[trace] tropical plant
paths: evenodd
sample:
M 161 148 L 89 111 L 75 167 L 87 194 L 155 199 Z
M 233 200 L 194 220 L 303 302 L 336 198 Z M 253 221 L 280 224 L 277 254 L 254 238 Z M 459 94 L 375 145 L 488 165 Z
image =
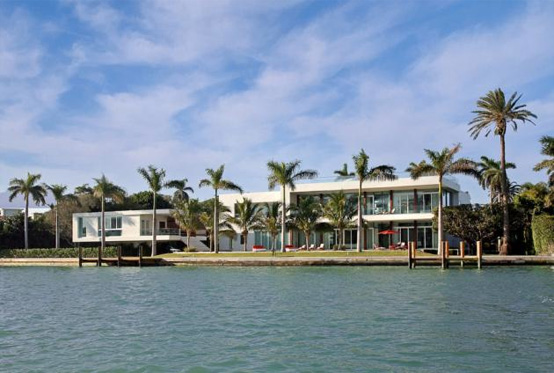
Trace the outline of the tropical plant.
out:
M 203 209 L 203 205 L 196 199 L 180 199 L 175 202 L 175 206 L 172 215 L 179 227 L 185 231 L 187 235 L 187 240 L 186 244 L 188 249 L 190 250 L 190 238 L 197 230 L 202 228 L 202 223 L 200 220 L 200 215 Z
M 500 162 L 482 155 L 480 162 L 477 165 L 479 172 L 479 182 L 482 188 L 489 189 L 490 203 L 501 201 L 502 192 L 502 171 Z M 506 169 L 515 169 L 517 165 L 508 161 L 505 165 Z
M 200 180 L 199 187 L 212 187 L 214 190 L 214 199 L 215 203 L 213 204 L 214 210 L 214 220 L 213 224 L 214 228 L 213 232 L 214 240 L 214 249 L 215 253 L 219 253 L 219 224 L 220 220 L 219 211 L 219 201 L 218 190 L 228 190 L 237 191 L 242 194 L 243 191 L 241 187 L 231 181 L 223 179 L 224 165 L 222 165 L 217 169 L 213 169 L 207 168 L 206 171 L 208 178 Z
M 328 219 L 330 224 L 336 229 L 338 230 L 338 247 L 341 248 L 343 244 L 343 233 L 345 229 L 353 225 L 352 220 L 356 214 L 357 210 L 356 202 L 353 198 L 349 198 L 342 190 L 340 191 L 329 195 L 329 199 L 326 204 L 322 206 L 322 214 L 324 218 Z
M 507 102 L 504 93 L 500 88 L 490 91 L 476 102 L 477 110 L 473 111 L 476 116 L 469 123 L 470 126 L 469 131 L 474 140 L 484 131 L 486 137 L 492 132 L 500 138 L 500 166 L 502 174 L 501 190 L 503 209 L 503 234 L 501 255 L 507 255 L 509 251 L 510 228 L 508 202 L 508 181 L 506 171 L 506 161 L 505 136 L 509 125 L 517 132 L 518 122 L 524 123 L 527 122 L 534 123 L 531 118 L 537 118 L 537 116 L 525 108 L 526 104 L 518 104 L 522 96 L 514 92 Z
M 86 183 L 79 186 L 75 187 L 74 192 L 75 195 L 82 195 L 86 194 L 90 195 L 93 194 L 93 188 L 90 187 L 89 184 Z
M 228 222 L 238 227 L 240 233 L 243 237 L 243 251 L 247 251 L 247 240 L 249 231 L 261 228 L 261 224 L 262 212 L 259 206 L 253 203 L 251 199 L 245 198 L 240 202 L 235 205 L 235 216 L 229 217 Z
M 355 176 L 355 173 L 353 172 L 349 172 L 347 163 L 344 163 L 342 169 L 336 170 L 335 169 L 334 174 L 338 175 L 338 178 L 346 178 L 350 177 Z
M 137 171 L 145 180 L 152 193 L 153 197 L 152 220 L 152 249 L 151 256 L 157 255 L 157 228 L 156 197 L 158 192 L 165 186 L 164 179 L 166 174 L 164 169 L 159 169 L 151 165 L 146 168 L 138 168 Z
M 276 247 L 276 243 L 277 237 L 280 231 L 280 226 L 279 211 L 282 204 L 278 202 L 268 203 L 263 204 L 263 211 L 260 223 L 264 230 L 266 232 L 270 235 L 271 239 L 271 251 L 275 252 Z
M 105 229 L 106 226 L 105 221 L 105 203 L 108 198 L 116 202 L 123 202 L 125 195 L 125 191 L 120 187 L 114 184 L 106 178 L 104 174 L 99 178 L 94 178 L 95 183 L 96 183 L 92 189 L 94 197 L 100 199 L 101 203 L 101 225 L 99 228 L 101 231 L 101 245 L 98 251 L 98 261 L 97 265 L 101 266 L 102 254 L 105 247 L 105 236 L 106 238 Z
M 353 157 L 355 172 L 358 182 L 358 188 L 357 211 L 358 215 L 357 222 L 357 252 L 362 252 L 362 231 L 363 227 L 362 206 L 362 186 L 364 181 L 375 180 L 394 180 L 398 177 L 394 173 L 396 169 L 394 167 L 387 165 L 382 165 L 371 168 L 369 168 L 369 157 L 365 152 L 363 148 L 359 153 Z
M 23 179 L 14 178 L 10 181 L 10 185 L 8 189 L 10 193 L 9 199 L 10 203 L 17 195 L 22 195 L 25 201 L 24 218 L 24 246 L 26 250 L 29 246 L 28 231 L 29 199 L 31 197 L 34 203 L 43 205 L 46 203 L 45 198 L 47 194 L 47 190 L 43 184 L 37 184 L 41 178 L 41 174 L 32 174 L 28 173 L 27 178 Z
M 175 189 L 174 195 L 173 197 L 174 201 L 178 201 L 183 200 L 188 201 L 190 197 L 188 193 L 195 193 L 192 187 L 187 186 L 188 179 L 184 178 L 185 179 L 172 180 L 166 183 L 165 187 Z
M 56 203 L 52 206 L 55 213 L 55 247 L 57 250 L 60 246 L 60 240 L 59 221 L 58 210 L 59 204 L 63 201 L 73 201 L 77 202 L 78 198 L 72 194 L 66 194 L 67 186 L 56 184 L 51 185 L 46 185 L 46 187 L 51 193 Z
M 292 223 L 296 228 L 304 233 L 305 239 L 306 249 L 309 250 L 310 233 L 314 232 L 318 223 L 318 219 L 322 216 L 321 204 L 312 196 L 307 196 L 302 198 L 301 198 L 297 205 L 291 205 L 291 219 Z
M 550 136 L 543 136 L 540 140 L 541 146 L 542 144 L 541 154 L 551 158 L 542 161 L 535 165 L 534 171 L 546 170 L 548 177 L 548 183 L 550 187 L 554 187 L 554 137 Z
M 292 192 L 296 189 L 295 182 L 299 180 L 317 178 L 317 171 L 313 170 L 299 170 L 301 162 L 299 159 L 288 163 L 282 162 L 269 161 L 267 165 L 269 172 L 268 181 L 269 189 L 273 190 L 278 185 L 280 185 L 282 191 L 281 212 L 281 251 L 284 252 L 286 244 L 286 215 L 287 211 L 286 200 L 286 187 L 288 186 Z
M 439 180 L 439 188 L 438 193 L 439 197 L 438 218 L 438 239 L 439 243 L 438 254 L 441 255 L 441 248 L 443 240 L 443 179 L 445 175 L 452 174 L 462 174 L 472 176 L 478 179 L 479 175 L 476 162 L 466 158 L 462 158 L 454 160 L 455 155 L 460 151 L 462 145 L 458 144 L 450 148 L 445 148 L 441 151 L 434 151 L 427 149 L 424 150 L 430 162 L 424 160 L 416 164 L 413 161 L 405 171 L 410 173 L 411 177 L 415 180 L 423 176 L 437 175 Z

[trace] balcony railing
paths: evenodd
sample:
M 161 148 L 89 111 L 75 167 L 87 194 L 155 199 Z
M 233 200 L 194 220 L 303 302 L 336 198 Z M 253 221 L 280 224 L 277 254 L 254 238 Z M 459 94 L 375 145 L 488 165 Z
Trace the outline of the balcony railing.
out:
M 157 236 L 158 235 L 173 235 L 180 236 L 181 233 L 180 229 L 176 228 L 161 228 L 156 231 Z M 152 230 L 150 229 L 144 229 L 140 231 L 141 236 L 151 236 L 152 234 Z

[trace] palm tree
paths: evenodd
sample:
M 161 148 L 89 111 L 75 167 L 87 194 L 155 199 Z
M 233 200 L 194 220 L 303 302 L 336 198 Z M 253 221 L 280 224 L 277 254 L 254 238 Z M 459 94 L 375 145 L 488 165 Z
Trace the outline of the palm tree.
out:
M 44 185 L 37 184 L 41 177 L 41 174 L 32 174 L 28 173 L 26 179 L 13 178 L 10 182 L 8 190 L 11 193 L 9 197 L 10 203 L 18 194 L 22 195 L 25 201 L 24 220 L 24 244 L 26 250 L 29 247 L 28 236 L 28 221 L 29 197 L 32 197 L 34 203 L 44 205 L 47 191 Z
M 199 218 L 203 208 L 202 204 L 196 199 L 191 199 L 187 200 L 181 199 L 176 201 L 172 215 L 177 223 L 187 234 L 187 249 L 190 249 L 190 238 L 197 230 L 202 228 L 202 223 Z
M 365 152 L 363 148 L 359 153 L 353 157 L 355 172 L 359 184 L 358 189 L 357 214 L 358 212 L 357 225 L 357 252 L 362 252 L 362 231 L 363 227 L 362 208 L 362 185 L 364 181 L 375 180 L 394 180 L 398 178 L 394 173 L 396 168 L 388 165 L 382 165 L 371 168 L 369 168 L 369 157 Z
M 477 115 L 470 122 L 469 132 L 475 140 L 483 130 L 486 137 L 492 132 L 500 137 L 500 147 L 502 179 L 501 188 L 503 211 L 503 240 L 500 252 L 501 255 L 507 255 L 509 250 L 509 243 L 510 229 L 508 203 L 508 183 L 506 171 L 505 138 L 509 123 L 515 132 L 519 122 L 523 123 L 527 122 L 534 123 L 531 118 L 537 118 L 537 116 L 525 108 L 526 104 L 518 104 L 521 96 L 514 92 L 507 102 L 503 91 L 499 88 L 493 91 L 489 91 L 486 96 L 481 97 L 476 103 L 478 109 L 472 112 Z
M 276 240 L 280 230 L 279 211 L 281 204 L 278 202 L 268 203 L 263 204 L 263 212 L 261 219 L 261 224 L 263 228 L 271 237 L 272 242 L 271 251 L 275 253 L 276 244 Z
M 354 199 L 348 197 L 342 190 L 340 191 L 329 195 L 329 200 L 322 208 L 322 213 L 324 218 L 328 219 L 330 224 L 339 231 L 338 244 L 339 249 L 342 248 L 343 242 L 343 234 L 344 230 L 352 225 L 352 220 L 356 213 L 356 203 Z
M 105 248 L 105 202 L 108 197 L 116 202 L 123 202 L 125 195 L 125 191 L 120 187 L 114 184 L 106 178 L 104 174 L 102 174 L 101 178 L 93 178 L 96 184 L 92 189 L 94 197 L 101 199 L 101 225 L 99 228 L 101 231 L 101 245 L 98 254 L 98 261 L 97 266 L 101 266 L 102 254 Z
M 269 172 L 268 181 L 269 185 L 269 189 L 273 190 L 278 185 L 280 185 L 282 191 L 281 212 L 281 251 L 285 252 L 286 220 L 286 214 L 287 210 L 286 201 L 286 189 L 287 185 L 293 192 L 296 189 L 295 182 L 304 179 L 313 179 L 319 174 L 314 170 L 299 170 L 301 162 L 300 160 L 296 160 L 290 163 L 270 161 L 267 164 Z
M 424 150 L 429 160 L 429 164 L 424 160 L 417 164 L 412 162 L 406 170 L 411 176 L 415 180 L 423 176 L 437 175 L 439 179 L 439 188 L 438 193 L 439 197 L 438 218 L 438 237 L 439 245 L 438 254 L 441 255 L 441 244 L 443 240 L 443 220 L 442 216 L 443 204 L 443 179 L 445 175 L 452 174 L 462 174 L 472 176 L 478 179 L 479 175 L 476 162 L 465 158 L 454 160 L 454 156 L 460 151 L 462 145 L 458 144 L 450 148 L 445 148 L 441 151 Z
M 56 204 L 52 206 L 55 212 L 55 249 L 59 248 L 60 244 L 59 219 L 58 216 L 58 207 L 61 202 L 67 200 L 78 201 L 77 197 L 72 194 L 65 194 L 68 187 L 64 185 L 55 184 L 51 185 L 46 185 L 46 188 L 50 191 L 53 196 Z
M 322 216 L 321 205 L 317 202 L 313 196 L 306 196 L 308 197 L 301 198 L 298 204 L 291 206 L 291 217 L 293 225 L 305 234 L 305 239 L 306 249 L 309 250 L 309 246 L 310 236 L 313 231 L 315 231 L 319 218 Z
M 88 183 L 83 184 L 83 185 L 75 187 L 74 192 L 75 195 L 89 195 L 93 194 L 93 190 L 89 185 Z
M 200 180 L 199 187 L 209 186 L 214 189 L 215 200 L 214 207 L 214 228 L 213 232 L 214 236 L 214 250 L 217 254 L 219 251 L 218 243 L 219 233 L 219 225 L 220 217 L 218 211 L 219 202 L 218 191 L 221 190 L 230 190 L 237 191 L 242 194 L 243 191 L 241 187 L 231 181 L 223 179 L 224 165 L 221 165 L 218 169 L 214 170 L 207 167 L 206 172 L 209 178 Z
M 238 227 L 243 238 L 243 251 L 247 251 L 247 240 L 249 231 L 260 228 L 261 224 L 262 212 L 259 206 L 253 203 L 251 199 L 244 198 L 242 202 L 237 203 L 235 209 L 235 216 L 228 219 L 228 222 Z
M 554 137 L 550 136 L 543 136 L 540 140 L 542 146 L 541 153 L 543 155 L 550 157 L 550 159 L 546 159 L 538 163 L 533 169 L 535 171 L 547 170 L 548 182 L 549 186 L 554 187 Z
M 165 186 L 164 179 L 166 174 L 164 169 L 159 169 L 151 165 L 149 165 L 147 169 L 143 168 L 138 168 L 137 171 L 146 181 L 153 195 L 152 226 L 152 248 L 151 257 L 157 255 L 157 244 L 156 240 L 157 228 L 156 200 L 157 193 Z
M 477 164 L 480 176 L 479 178 L 479 182 L 483 189 L 489 189 L 490 201 L 491 205 L 495 201 L 501 200 L 500 195 L 501 197 L 502 173 L 500 162 L 482 155 L 481 161 Z M 515 169 L 517 165 L 508 161 L 505 165 L 506 169 Z
M 184 178 L 179 180 L 171 180 L 164 185 L 168 188 L 176 189 L 174 193 L 174 201 L 184 200 L 187 201 L 189 200 L 189 193 L 194 193 L 192 187 L 187 186 L 188 179 Z
M 213 229 L 215 224 L 214 217 L 214 199 L 210 199 L 202 202 L 202 211 L 199 216 L 199 219 L 203 226 L 206 231 L 206 235 L 209 239 L 209 245 L 210 251 L 213 251 L 214 247 Z M 218 230 L 221 232 L 223 231 L 227 232 L 234 231 L 228 221 L 230 217 L 230 208 L 218 201 L 218 206 L 217 208 L 219 216 L 219 226 Z
M 335 169 L 334 174 L 338 175 L 338 179 L 342 178 L 346 178 L 350 177 L 355 176 L 355 173 L 353 172 L 349 172 L 347 163 L 344 163 L 342 169 L 336 170 Z

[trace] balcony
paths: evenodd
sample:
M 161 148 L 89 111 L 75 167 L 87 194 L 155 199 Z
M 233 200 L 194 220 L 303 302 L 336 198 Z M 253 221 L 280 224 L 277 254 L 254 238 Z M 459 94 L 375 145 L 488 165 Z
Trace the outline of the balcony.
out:
M 156 231 L 156 235 L 162 236 L 163 235 L 169 235 L 180 236 L 181 234 L 181 230 L 177 228 L 161 228 Z M 142 229 L 140 233 L 141 236 L 152 236 L 152 230 L 150 229 Z

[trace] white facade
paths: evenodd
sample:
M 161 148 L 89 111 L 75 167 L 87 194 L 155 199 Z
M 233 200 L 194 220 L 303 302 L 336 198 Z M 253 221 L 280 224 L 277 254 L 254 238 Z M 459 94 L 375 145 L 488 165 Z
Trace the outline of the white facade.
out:
M 0 217 L 7 217 L 14 216 L 21 213 L 22 215 L 24 212 L 24 208 L 0 208 Z M 47 212 L 51 209 L 50 208 L 44 207 L 30 207 L 28 211 L 29 212 L 29 216 L 31 219 L 35 217 L 35 215 L 39 215 Z

